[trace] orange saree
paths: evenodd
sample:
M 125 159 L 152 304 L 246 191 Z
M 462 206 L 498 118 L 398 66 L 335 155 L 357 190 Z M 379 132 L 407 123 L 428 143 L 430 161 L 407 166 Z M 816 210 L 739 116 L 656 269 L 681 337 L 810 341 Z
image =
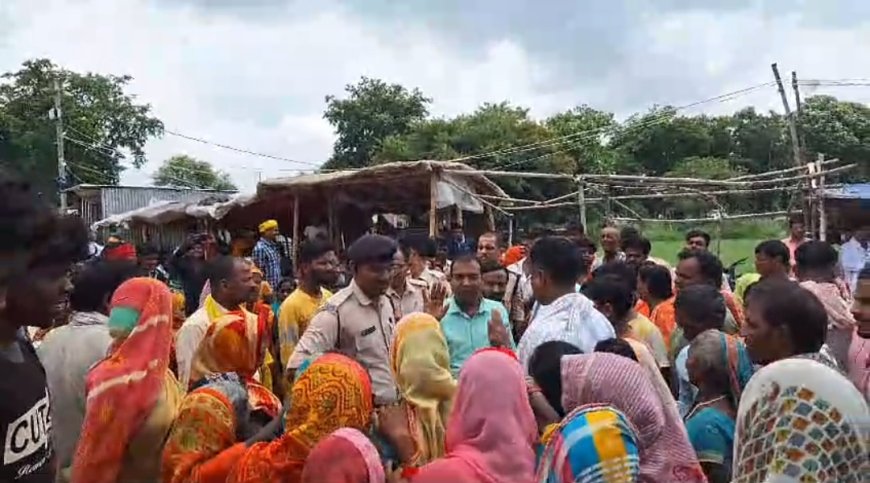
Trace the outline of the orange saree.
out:
M 250 447 L 235 467 L 227 481 L 233 483 L 277 482 L 286 483 L 299 483 L 306 458 L 311 450 L 319 441 L 338 429 L 344 427 L 365 430 L 370 423 L 373 409 L 373 399 L 369 375 L 356 361 L 337 353 L 327 353 L 314 361 L 292 386 L 292 403 L 285 420 L 286 433 L 274 442 L 256 444 Z

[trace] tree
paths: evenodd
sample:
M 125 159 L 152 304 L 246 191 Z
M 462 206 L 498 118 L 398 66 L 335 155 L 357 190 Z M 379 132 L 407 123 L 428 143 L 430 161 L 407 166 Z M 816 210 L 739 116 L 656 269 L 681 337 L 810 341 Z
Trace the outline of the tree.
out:
M 171 186 L 183 188 L 208 189 L 231 191 L 238 190 L 227 173 L 217 170 L 207 161 L 202 161 L 187 155 L 175 155 L 165 161 L 153 177 L 156 186 Z
M 759 173 L 793 166 L 791 146 L 786 120 L 779 114 L 771 112 L 766 115 L 756 112 L 754 108 L 749 107 L 741 110 L 731 116 L 732 132 L 731 131 L 732 147 L 731 157 L 735 165 L 739 166 L 752 173 Z
M 431 101 L 416 88 L 410 91 L 398 84 L 388 84 L 381 80 L 362 77 L 361 81 L 354 85 L 347 85 L 345 91 L 350 95 L 345 99 L 339 99 L 331 95 L 326 97 L 327 106 L 324 116 L 334 127 L 337 133 L 333 157 L 323 166 L 330 169 L 363 167 L 370 164 L 374 155 L 386 138 L 408 133 L 415 122 L 422 121 L 428 113 L 427 106 Z
M 49 117 L 49 110 L 53 108 L 54 82 L 59 81 L 62 87 L 61 103 L 65 128 L 65 155 L 68 165 L 68 184 L 82 183 L 117 184 L 122 168 L 120 162 L 125 156 L 118 150 L 125 149 L 130 153 L 130 160 L 137 168 L 145 162 L 144 145 L 149 137 L 162 135 L 163 124 L 151 114 L 150 105 L 137 103 L 134 97 L 123 92 L 132 77 L 89 73 L 83 74 L 60 68 L 47 59 L 38 59 L 25 62 L 19 71 L 4 73 L 0 78 L 0 164 L 32 181 L 40 190 L 56 193 L 57 161 L 55 123 Z
M 800 118 L 801 130 L 805 139 L 807 151 L 813 156 L 817 153 L 822 153 L 828 158 L 839 158 L 844 161 L 858 163 L 860 169 L 849 174 L 849 179 L 854 180 L 870 175 L 870 168 L 867 161 L 870 157 L 870 107 L 859 103 L 840 101 L 831 96 L 814 96 L 807 99 Z
M 553 136 L 560 139 L 554 146 L 572 159 L 574 166 L 572 171 L 579 173 L 617 173 L 624 158 L 604 143 L 606 139 L 618 125 L 612 113 L 597 110 L 583 104 L 571 110 L 559 113 L 546 120 L 545 124 Z
M 529 117 L 528 110 L 503 102 L 496 104 L 485 103 L 472 113 L 460 115 L 452 119 L 433 119 L 414 123 L 407 134 L 387 137 L 375 155 L 375 161 L 382 162 L 401 160 L 435 159 L 446 160 L 468 157 L 463 162 L 478 168 L 535 171 L 562 171 L 571 167 L 565 162 L 566 156 L 549 156 L 559 151 L 548 145 L 539 145 L 552 137 L 548 128 Z M 536 199 L 544 199 L 547 191 L 541 188 L 546 183 L 515 179 L 496 180 L 509 193 L 529 196 Z M 529 148 L 523 148 L 530 144 L 540 144 Z
M 642 173 L 653 175 L 661 175 L 672 169 L 681 159 L 692 156 L 711 156 L 714 140 L 709 131 L 707 120 L 703 117 L 677 116 L 674 107 L 654 107 L 645 114 L 631 116 L 615 133 L 611 145 L 632 159 L 631 164 Z
M 743 170 L 734 167 L 728 159 L 712 157 L 702 157 L 692 156 L 679 161 L 672 170 L 664 174 L 669 177 L 684 177 L 722 180 L 746 174 Z M 657 211 L 663 209 L 673 215 L 690 216 L 706 216 L 708 212 L 718 209 L 720 204 L 724 206 L 725 196 L 716 196 L 714 200 L 706 198 L 698 196 L 668 200 L 653 208 Z M 740 199 L 735 199 L 728 205 L 733 206 Z M 647 205 L 658 205 L 660 204 L 654 201 Z

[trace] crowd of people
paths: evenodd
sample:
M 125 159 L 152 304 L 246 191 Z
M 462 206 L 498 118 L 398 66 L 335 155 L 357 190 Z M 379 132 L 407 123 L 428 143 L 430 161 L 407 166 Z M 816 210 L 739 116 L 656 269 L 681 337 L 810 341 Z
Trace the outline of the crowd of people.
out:
M 862 482 L 870 471 L 870 266 L 850 275 L 832 245 L 804 239 L 795 221 L 789 241 L 762 242 L 755 250 L 757 274 L 741 277 L 733 288 L 704 231 L 692 230 L 674 268 L 651 255 L 653 244 L 634 228 L 603 227 L 598 243 L 574 225 L 563 237 L 543 232 L 513 247 L 497 232 L 484 233 L 472 243 L 460 229 L 448 242 L 449 260 L 441 271 L 436 242 L 424 236 L 363 235 L 341 254 L 321 235 L 300 242 L 290 278 L 276 221 L 261 222 L 258 236 L 223 253 L 213 250 L 207 237 L 193 237 L 163 264 L 155 250 L 112 239 L 95 259 L 86 228 L 75 218 L 60 216 L 21 182 L 4 178 L 0 183 L 0 366 L 7 374 L 0 383 L 0 428 L 6 440 L 0 481 L 29 483 L 58 482 L 346 482 L 350 483 L 535 482 Z M 866 233 L 858 245 L 867 252 Z

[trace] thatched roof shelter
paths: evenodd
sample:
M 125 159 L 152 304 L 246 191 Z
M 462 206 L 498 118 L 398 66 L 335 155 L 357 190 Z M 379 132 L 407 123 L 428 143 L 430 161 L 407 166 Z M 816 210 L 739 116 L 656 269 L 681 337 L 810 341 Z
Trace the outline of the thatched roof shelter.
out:
M 430 235 L 435 236 L 437 229 L 437 210 L 453 206 L 460 217 L 462 212 L 483 213 L 492 206 L 482 198 L 489 197 L 503 198 L 507 196 L 500 187 L 462 162 L 425 161 L 393 162 L 360 169 L 310 174 L 265 180 L 259 183 L 257 197 L 271 204 L 286 205 L 287 199 L 292 200 L 293 239 L 298 239 L 300 228 L 309 223 L 321 223 L 328 226 L 331 240 L 339 235 L 337 228 L 347 229 L 351 240 L 366 229 L 364 220 L 377 213 L 399 213 L 419 217 L 428 213 Z
M 491 196 L 506 197 L 500 187 L 481 174 L 474 173 L 472 168 L 462 163 L 424 160 L 408 162 L 393 162 L 360 169 L 308 174 L 291 177 L 268 179 L 258 183 L 258 194 L 264 198 L 275 194 L 299 196 L 304 204 L 306 199 L 317 198 L 325 195 L 338 197 L 342 202 L 358 204 L 373 212 L 406 212 L 410 206 L 429 210 L 430 198 L 430 183 L 435 178 L 437 192 L 436 197 L 437 209 L 459 204 L 464 211 L 482 212 L 484 205 L 467 192 Z

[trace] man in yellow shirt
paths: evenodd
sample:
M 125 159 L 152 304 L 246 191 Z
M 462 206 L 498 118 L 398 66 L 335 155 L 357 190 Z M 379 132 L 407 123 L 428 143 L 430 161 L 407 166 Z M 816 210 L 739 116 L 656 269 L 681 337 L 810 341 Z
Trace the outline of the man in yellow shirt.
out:
M 311 319 L 324 303 L 333 295 L 324 286 L 335 284 L 338 274 L 338 260 L 333 246 L 324 240 L 315 239 L 303 242 L 299 250 L 298 272 L 299 280 L 298 286 L 284 301 L 279 308 L 278 330 L 281 364 L 281 368 L 286 367 L 300 338 L 305 331 Z

